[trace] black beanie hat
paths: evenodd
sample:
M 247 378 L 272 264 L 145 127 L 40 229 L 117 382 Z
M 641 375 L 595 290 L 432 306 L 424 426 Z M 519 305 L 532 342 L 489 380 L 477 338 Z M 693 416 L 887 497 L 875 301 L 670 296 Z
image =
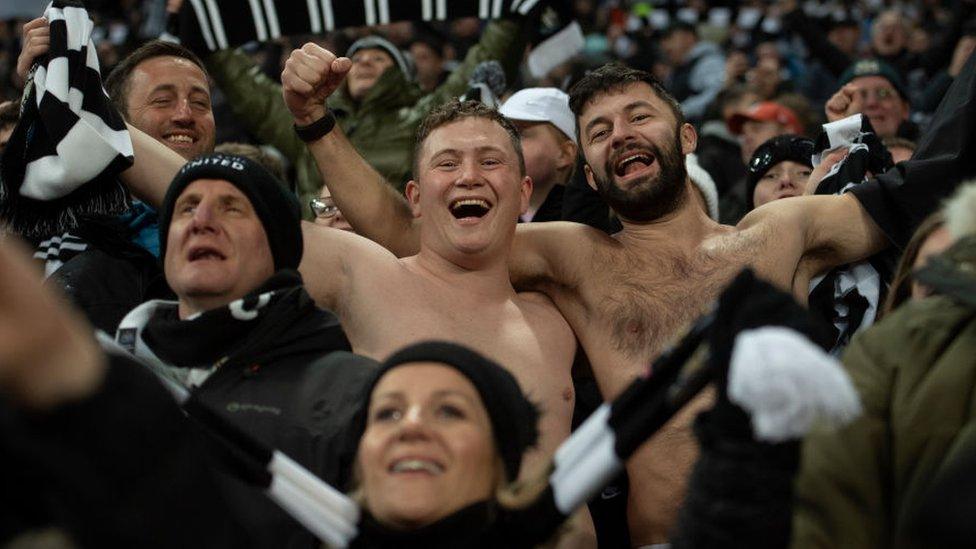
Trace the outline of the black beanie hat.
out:
M 812 168 L 812 156 L 814 152 L 814 142 L 807 138 L 790 134 L 786 134 L 771 138 L 760 145 L 756 150 L 751 158 L 747 167 L 747 199 L 750 209 L 754 207 L 753 196 L 756 187 L 761 178 L 773 167 L 783 161 L 793 161 Z
M 303 241 L 301 230 L 301 211 L 298 199 L 261 165 L 245 157 L 216 153 L 195 158 L 182 167 L 168 188 L 162 204 L 159 223 L 161 257 L 165 258 L 169 226 L 172 219 L 174 204 L 187 186 L 198 179 L 217 179 L 229 182 L 241 191 L 249 200 L 264 228 L 268 240 L 276 271 L 283 269 L 297 269 L 302 257 Z
M 501 366 L 467 347 L 452 343 L 436 341 L 430 341 L 410 345 L 396 352 L 381 364 L 372 382 L 367 386 L 367 395 L 371 394 L 376 385 L 385 374 L 398 366 L 422 362 L 432 362 L 452 367 L 467 378 L 478 392 L 490 419 L 495 443 L 504 465 L 509 483 L 517 479 L 524 452 L 536 444 L 538 437 L 538 423 L 539 412 L 536 406 L 526 398 L 514 377 Z M 361 415 L 360 436 L 365 430 L 365 414 Z M 364 410 L 369 408 L 369 395 L 365 402 Z

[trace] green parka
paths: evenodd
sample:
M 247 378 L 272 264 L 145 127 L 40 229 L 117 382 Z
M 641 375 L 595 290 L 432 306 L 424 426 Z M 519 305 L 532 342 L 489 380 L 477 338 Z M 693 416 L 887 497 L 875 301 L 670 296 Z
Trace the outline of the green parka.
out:
M 471 72 L 479 62 L 495 59 L 502 64 L 509 82 L 513 81 L 525 46 L 524 33 L 516 20 L 498 20 L 487 25 L 478 44 L 470 48 L 464 60 L 442 85 L 426 96 L 415 83 L 411 82 L 395 67 L 387 70 L 358 104 L 351 99 L 344 84 L 329 98 L 328 105 L 335 112 L 339 125 L 362 156 L 392 185 L 402 191 L 411 173 L 416 130 L 423 119 L 433 108 L 465 92 Z M 283 102 L 280 84 L 266 77 L 248 56 L 237 50 L 225 50 L 208 56 L 207 66 L 216 83 L 225 94 L 235 114 L 258 140 L 278 148 L 295 166 L 299 193 L 305 217 L 310 219 L 309 200 L 318 195 L 323 182 L 313 158 L 305 145 L 294 133 L 292 116 Z
M 793 548 L 903 548 L 922 547 L 910 538 L 909 520 L 935 477 L 976 447 L 976 301 L 940 296 L 906 304 L 869 330 L 855 337 L 842 359 L 862 399 L 864 416 L 838 433 L 815 433 L 804 441 L 793 526 Z M 970 283 L 956 284 L 952 291 L 976 295 L 976 256 L 971 245 L 969 267 L 956 273 L 971 277 Z

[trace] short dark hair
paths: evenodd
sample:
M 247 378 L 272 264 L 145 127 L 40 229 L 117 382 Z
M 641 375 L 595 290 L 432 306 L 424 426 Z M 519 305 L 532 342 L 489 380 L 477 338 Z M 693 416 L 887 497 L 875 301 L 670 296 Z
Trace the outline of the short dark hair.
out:
M 260 147 L 249 143 L 233 142 L 225 142 L 216 146 L 213 152 L 222 154 L 246 157 L 256 162 L 266 169 L 285 187 L 295 193 L 294 185 L 287 177 L 284 165 L 280 159 L 270 154 Z
M 608 63 L 588 73 L 570 89 L 570 107 L 576 118 L 576 130 L 578 142 L 582 143 L 580 132 L 579 119 L 584 107 L 597 97 L 608 92 L 621 89 L 632 84 L 643 83 L 649 85 L 656 96 L 667 104 L 675 117 L 679 128 L 686 120 L 678 102 L 653 75 L 645 71 L 631 68 L 619 63 Z
M 419 175 L 419 161 L 420 153 L 424 143 L 433 131 L 440 127 L 451 123 L 469 118 L 482 118 L 496 123 L 505 130 L 516 153 L 519 165 L 520 175 L 525 175 L 525 164 L 520 135 L 516 127 L 496 110 L 478 101 L 471 100 L 461 101 L 456 98 L 432 110 L 425 118 L 420 125 L 417 132 L 414 150 L 414 178 Z
M 147 60 L 158 57 L 169 56 L 186 59 L 193 63 L 200 68 L 209 82 L 209 76 L 201 59 L 189 49 L 179 44 L 158 40 L 153 40 L 139 47 L 121 61 L 112 71 L 105 80 L 105 87 L 112 102 L 125 118 L 127 118 L 127 97 L 129 90 L 129 82 L 131 74 L 138 65 Z

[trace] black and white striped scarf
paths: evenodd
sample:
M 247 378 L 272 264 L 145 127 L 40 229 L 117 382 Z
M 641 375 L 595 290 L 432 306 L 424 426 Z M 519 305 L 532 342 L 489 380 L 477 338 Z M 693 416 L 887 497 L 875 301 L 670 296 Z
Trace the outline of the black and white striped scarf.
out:
M 538 0 L 304 0 L 190 0 L 183 5 L 180 20 L 181 42 L 198 51 L 213 51 L 235 47 L 248 42 L 273 40 L 285 36 L 319 34 L 347 27 L 369 26 L 409 20 L 442 21 L 465 17 L 477 17 L 483 19 L 496 19 L 515 14 L 526 15 L 543 2 Z
M 79 216 L 93 214 L 117 215 L 127 207 L 127 195 L 116 175 L 133 164 L 133 148 L 123 119 L 112 105 L 102 86 L 96 50 L 90 36 L 94 25 L 81 2 L 76 0 L 56 0 L 43 12 L 50 25 L 50 48 L 48 54 L 39 59 L 22 107 L 20 120 L 4 152 L 0 177 L 0 218 L 14 231 L 30 239 L 40 239 L 58 235 L 77 226 Z

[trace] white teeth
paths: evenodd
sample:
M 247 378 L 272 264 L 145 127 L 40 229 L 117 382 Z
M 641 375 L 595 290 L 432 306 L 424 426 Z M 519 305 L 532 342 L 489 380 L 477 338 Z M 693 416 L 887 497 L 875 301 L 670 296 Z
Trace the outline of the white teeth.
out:
M 193 138 L 189 136 L 185 135 L 176 134 L 172 135 L 166 137 L 167 140 L 172 142 L 187 143 L 193 143 Z
M 393 473 L 406 472 L 423 471 L 435 475 L 440 474 L 443 470 L 440 465 L 428 460 L 412 459 L 406 459 L 398 461 L 393 464 L 392 469 Z
M 452 210 L 462 206 L 479 206 L 489 210 L 490 205 L 486 201 L 481 199 L 462 199 L 453 203 L 451 206 Z

